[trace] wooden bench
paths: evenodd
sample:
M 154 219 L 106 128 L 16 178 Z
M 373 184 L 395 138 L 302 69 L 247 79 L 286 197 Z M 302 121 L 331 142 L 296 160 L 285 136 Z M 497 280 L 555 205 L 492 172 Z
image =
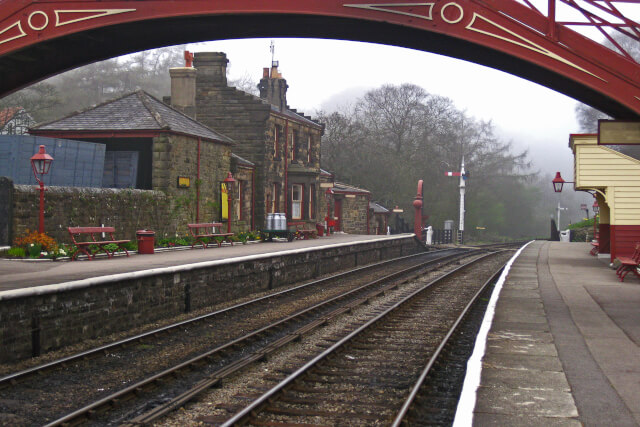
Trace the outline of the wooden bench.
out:
M 634 252 L 631 257 L 627 257 L 621 256 L 617 258 L 621 263 L 616 272 L 621 282 L 624 281 L 625 276 L 630 272 L 633 272 L 636 276 L 640 278 L 640 275 L 637 270 L 640 265 L 640 242 L 636 243 Z
M 88 250 L 90 246 L 94 245 L 99 249 L 95 252 L 105 252 L 109 258 L 112 258 L 115 252 L 123 249 L 128 258 L 129 255 L 128 250 L 123 246 L 131 240 L 115 240 L 113 234 L 115 231 L 115 227 L 68 227 L 72 242 L 79 250 L 72 255 L 72 260 L 76 259 L 78 254 L 82 253 L 86 254 L 89 260 L 95 259 L 95 254 Z M 81 241 L 76 241 L 76 236 L 80 236 L 83 235 L 89 235 L 91 240 Z M 117 245 L 117 250 L 109 251 L 105 246 L 112 244 Z M 109 240 L 105 240 L 101 237 L 103 233 L 109 235 Z M 100 234 L 100 239 L 96 239 L 96 234 Z
M 295 227 L 294 238 L 301 240 L 304 239 L 317 238 L 317 229 L 305 229 L 304 227 L 308 225 L 307 223 L 303 222 L 287 222 L 288 227 Z
M 212 242 L 205 242 L 204 239 L 213 239 L 219 248 L 223 241 L 232 242 L 230 238 L 235 233 L 224 233 L 216 232 L 216 229 L 221 229 L 223 223 L 197 223 L 193 224 L 188 224 L 189 231 L 194 239 L 192 246 L 192 248 L 199 243 L 202 244 L 204 250 L 208 247 L 208 243 L 214 243 Z M 220 240 L 216 239 L 218 237 L 223 237 Z M 204 229 L 204 233 L 200 231 Z

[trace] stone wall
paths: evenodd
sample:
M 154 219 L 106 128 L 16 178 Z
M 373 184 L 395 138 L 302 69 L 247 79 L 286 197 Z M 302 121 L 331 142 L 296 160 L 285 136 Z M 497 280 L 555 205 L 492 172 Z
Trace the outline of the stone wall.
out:
M 196 194 L 198 186 L 200 187 L 200 222 L 216 222 L 220 220 L 220 184 L 226 177 L 231 168 L 231 149 L 230 145 L 203 140 L 200 143 L 200 180 L 198 180 L 198 139 L 194 137 L 171 135 L 164 135 L 153 139 L 153 188 L 164 192 L 173 200 L 174 206 L 179 206 L 180 217 L 176 219 L 179 224 L 184 224 L 177 230 L 183 234 L 187 232 L 185 224 L 195 222 L 196 218 Z M 190 188 L 178 188 L 177 181 L 179 176 L 190 178 Z
M 13 193 L 13 184 L 12 180 L 6 177 L 0 177 L 0 246 L 10 246 L 12 239 L 12 215 Z
M 46 187 L 45 198 L 45 233 L 62 243 L 71 243 L 67 227 L 74 226 L 98 226 L 102 224 L 115 227 L 117 239 L 128 239 L 135 240 L 135 231 L 139 229 L 150 229 L 156 231 L 158 237 L 167 233 L 175 233 L 176 224 L 171 222 L 172 215 L 167 196 L 162 192 L 146 190 L 67 187 L 55 187 Z M 39 214 L 39 190 L 36 186 L 22 185 L 15 185 L 12 194 L 12 238 L 22 235 L 28 230 L 38 230 Z
M 421 252 L 425 249 L 412 237 L 403 236 L 372 241 L 260 255 L 231 260 L 212 261 L 189 265 L 155 269 L 153 273 L 136 272 L 136 278 L 123 279 L 121 275 L 66 283 L 45 288 L 29 288 L 0 293 L 0 362 L 29 358 L 34 353 L 45 352 L 90 339 L 148 324 L 193 310 L 225 302 L 254 293 L 276 288 L 330 273 L 390 258 Z
M 238 200 L 238 195 L 237 193 L 238 185 L 235 186 L 233 195 L 232 218 L 234 218 L 234 222 L 232 224 L 232 230 L 236 232 L 247 231 L 252 231 L 252 208 L 253 190 L 252 185 L 254 169 L 235 165 L 233 172 L 233 176 L 237 181 L 242 183 L 242 189 L 240 192 L 240 200 Z M 240 204 L 241 211 L 238 211 L 238 204 Z
M 362 195 L 355 195 L 355 197 L 343 197 L 342 202 L 341 230 L 350 234 L 367 234 L 367 213 L 369 210 L 369 201 L 368 196 Z

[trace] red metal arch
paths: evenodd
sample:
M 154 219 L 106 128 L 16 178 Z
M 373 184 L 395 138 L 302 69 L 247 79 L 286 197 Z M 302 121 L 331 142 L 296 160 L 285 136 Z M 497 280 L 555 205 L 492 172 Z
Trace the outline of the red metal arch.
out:
M 443 0 L 411 1 L 382 0 L 184 0 L 180 1 L 164 0 L 115 1 L 42 0 L 20 1 L 0 0 L 0 94 L 5 94 L 52 74 L 93 61 L 157 46 L 213 39 L 267 36 L 323 37 L 386 43 L 440 53 L 486 65 L 518 75 L 569 95 L 619 118 L 640 117 L 640 66 L 609 32 L 618 32 L 633 42 L 640 43 L 640 26 L 619 11 L 618 3 L 633 4 L 638 0 L 583 0 L 590 8 L 581 7 L 573 0 L 548 0 L 548 11 L 543 13 L 527 0 L 522 3 L 511 0 Z M 573 31 L 572 26 L 588 26 L 601 31 L 612 43 L 616 52 Z M 568 22 L 556 21 L 556 3 L 569 5 L 585 19 Z

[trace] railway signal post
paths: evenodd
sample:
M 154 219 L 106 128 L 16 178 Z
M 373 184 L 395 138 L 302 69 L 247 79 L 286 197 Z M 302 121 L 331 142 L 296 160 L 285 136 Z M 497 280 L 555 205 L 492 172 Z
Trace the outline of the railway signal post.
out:
M 464 157 L 462 157 L 461 166 L 460 172 L 445 172 L 445 176 L 459 176 L 460 201 L 459 216 L 459 226 L 458 230 L 457 237 L 458 244 L 463 244 L 464 240 L 464 226 L 465 204 L 465 183 L 467 176 L 465 172 L 464 163 Z

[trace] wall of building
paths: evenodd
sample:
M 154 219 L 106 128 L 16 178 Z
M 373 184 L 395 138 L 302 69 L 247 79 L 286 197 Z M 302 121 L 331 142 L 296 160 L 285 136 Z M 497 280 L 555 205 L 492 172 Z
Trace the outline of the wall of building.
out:
M 291 164 L 293 155 L 295 165 L 309 169 L 304 174 L 315 174 L 315 178 L 305 180 L 307 185 L 312 181 L 317 184 L 320 164 L 320 146 L 322 129 L 317 125 L 290 117 L 272 110 L 271 106 L 257 97 L 227 86 L 226 71 L 228 61 L 225 54 L 210 52 L 195 53 L 194 66 L 197 70 L 196 85 L 196 119 L 234 140 L 236 144 L 233 148 L 234 153 L 255 164 L 255 206 L 256 228 L 262 227 L 266 213 L 271 211 L 274 198 L 273 183 L 279 183 L 277 212 L 285 212 L 290 192 L 285 185 L 285 160 Z M 275 79 L 279 85 L 287 83 L 282 79 Z M 293 151 L 292 140 L 297 141 L 296 150 Z M 311 137 L 311 146 L 309 150 L 308 138 Z M 276 151 L 276 139 L 279 147 Z M 282 104 L 286 105 L 286 97 Z M 314 217 L 310 222 L 316 222 Z
M 367 234 L 367 215 L 369 208 L 369 199 L 367 195 L 355 195 L 355 197 L 348 197 L 344 196 L 342 200 L 341 227 L 341 231 L 351 234 Z
M 25 289 L 0 293 L 0 361 L 17 360 L 30 357 L 33 351 L 32 332 L 39 328 L 39 339 L 37 343 L 43 352 L 147 324 L 181 314 L 187 311 L 230 301 L 250 294 L 280 287 L 329 273 L 390 258 L 421 252 L 425 249 L 412 237 L 384 238 L 377 241 L 292 251 L 279 254 L 268 254 L 230 261 L 214 261 L 187 268 L 173 267 L 146 276 L 138 271 L 136 279 L 123 280 L 104 278 L 101 283 L 95 279 L 64 284 L 47 290 Z
M 235 166 L 233 169 L 233 178 L 242 183 L 242 191 L 240 191 L 240 198 L 239 202 L 241 206 L 241 218 L 238 218 L 238 215 L 234 213 L 233 218 L 237 218 L 232 225 L 232 229 L 239 232 L 242 231 L 251 231 L 255 228 L 260 226 L 252 227 L 252 216 L 253 190 L 252 183 L 254 170 L 250 168 Z M 237 212 L 238 194 L 233 194 L 234 201 L 233 204 L 233 211 Z M 237 184 L 235 191 L 237 191 Z
M 198 121 L 233 139 L 236 143 L 233 148 L 233 152 L 239 156 L 255 164 L 255 188 L 265 188 L 267 180 L 265 162 L 265 140 L 268 136 L 266 122 L 270 113 L 270 107 L 255 97 L 230 87 L 226 86 L 226 78 L 222 79 L 221 72 L 217 72 L 222 66 L 216 57 L 212 59 L 202 53 L 196 53 L 194 66 L 198 69 L 196 88 L 196 100 L 197 110 L 196 117 Z M 264 217 L 265 206 L 264 191 L 257 191 L 255 197 L 255 211 L 256 217 Z
M 196 199 L 197 187 L 200 186 L 200 222 L 211 222 L 220 220 L 220 184 L 231 170 L 231 146 L 204 140 L 200 140 L 200 180 L 197 179 L 198 163 L 198 138 L 175 135 L 165 135 L 153 138 L 153 189 L 166 193 L 173 201 L 173 206 L 181 206 L 183 214 L 180 219 L 183 224 L 196 222 Z M 190 178 L 190 188 L 178 188 L 178 176 Z M 185 227 L 182 231 L 187 232 Z
M 598 193 L 597 200 L 600 207 L 600 236 L 601 254 L 609 252 L 611 261 L 620 256 L 631 256 L 634 251 L 636 242 L 640 241 L 640 198 L 639 194 L 640 186 L 640 161 L 605 146 L 597 144 L 597 135 L 572 135 L 571 144 L 575 157 L 574 161 L 575 185 L 578 190 L 600 189 L 608 196 L 606 200 Z
M 45 200 L 45 232 L 59 242 L 66 243 L 71 242 L 67 227 L 74 226 L 114 226 L 116 230 L 115 237 L 119 239 L 128 239 L 135 240 L 135 231 L 144 228 L 156 231 L 158 237 L 164 234 L 175 234 L 175 215 L 171 210 L 167 196 L 161 192 L 147 190 L 68 187 L 46 187 Z M 24 234 L 28 230 L 38 230 L 39 216 L 39 189 L 34 186 L 22 185 L 14 185 L 12 190 L 11 229 L 11 241 L 16 237 Z

